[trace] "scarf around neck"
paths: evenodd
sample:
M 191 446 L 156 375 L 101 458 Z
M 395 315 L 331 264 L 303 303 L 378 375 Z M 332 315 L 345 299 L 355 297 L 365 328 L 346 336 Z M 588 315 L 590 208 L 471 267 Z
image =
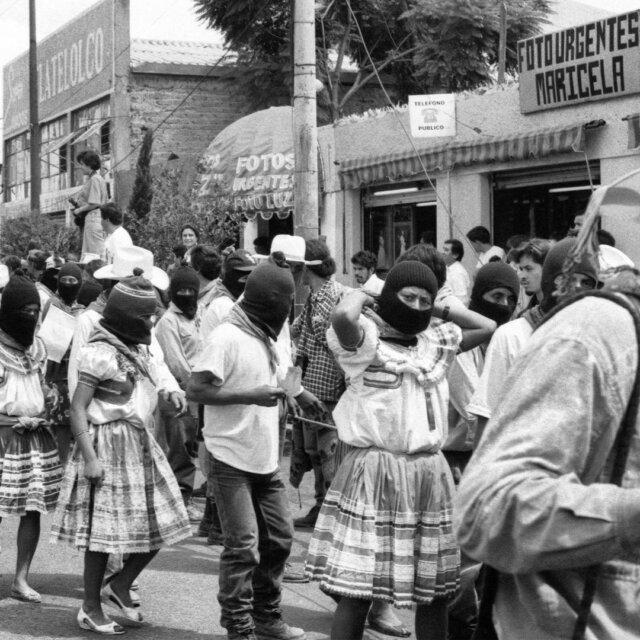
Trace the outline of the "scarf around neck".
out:
M 276 372 L 279 362 L 279 358 L 275 348 L 275 344 L 264 330 L 254 323 L 250 319 L 243 309 L 236 303 L 227 316 L 226 321 L 236 326 L 246 333 L 258 339 L 266 346 L 269 357 L 269 362 L 272 373 Z
M 386 340 L 405 346 L 414 346 L 417 342 L 416 336 L 404 334 L 393 327 L 378 315 L 374 310 L 369 307 L 365 307 L 362 312 L 364 316 L 368 318 L 374 322 L 378 330 L 381 339 Z

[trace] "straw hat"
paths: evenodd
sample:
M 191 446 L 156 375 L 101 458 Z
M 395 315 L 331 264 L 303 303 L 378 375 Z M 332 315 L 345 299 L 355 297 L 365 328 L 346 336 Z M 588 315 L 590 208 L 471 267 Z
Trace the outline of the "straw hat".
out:
M 150 281 L 154 287 L 163 290 L 168 289 L 170 282 L 168 275 L 161 269 L 154 266 L 154 258 L 151 252 L 141 247 L 134 246 L 118 248 L 115 253 L 113 263 L 100 268 L 95 272 L 93 277 L 98 280 L 121 280 L 134 275 L 134 269 L 141 269 L 143 277 Z

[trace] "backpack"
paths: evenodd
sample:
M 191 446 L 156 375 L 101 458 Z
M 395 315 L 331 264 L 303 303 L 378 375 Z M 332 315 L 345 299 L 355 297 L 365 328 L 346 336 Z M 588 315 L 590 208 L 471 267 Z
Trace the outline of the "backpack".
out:
M 636 289 L 626 291 L 624 285 L 618 288 L 583 292 L 558 305 L 545 317 L 543 324 L 563 309 L 579 300 L 588 297 L 600 297 L 614 302 L 629 312 L 634 322 L 638 352 L 638 366 L 632 392 L 612 449 L 615 453 L 609 483 L 621 486 L 630 446 L 638 415 L 640 403 L 640 292 Z M 488 565 L 483 565 L 481 577 L 481 599 L 478 618 L 478 623 L 471 640 L 498 640 L 492 619 L 492 612 L 498 586 L 499 572 Z M 591 565 L 587 570 L 584 588 L 571 640 L 583 640 L 598 581 L 600 565 Z

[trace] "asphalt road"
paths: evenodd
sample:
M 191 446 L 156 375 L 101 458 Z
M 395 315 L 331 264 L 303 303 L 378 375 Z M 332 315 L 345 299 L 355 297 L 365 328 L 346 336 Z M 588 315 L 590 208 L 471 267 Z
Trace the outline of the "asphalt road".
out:
M 219 623 L 219 607 L 216 597 L 218 589 L 218 566 L 221 547 L 207 547 L 203 538 L 194 537 L 175 546 L 162 550 L 140 577 L 142 609 L 147 625 L 141 628 L 130 628 L 124 636 L 141 640 L 225 640 L 227 635 Z M 75 619 L 82 597 L 82 554 L 70 547 L 49 544 L 48 539 L 51 517 L 43 517 L 41 541 L 32 566 L 30 585 L 42 594 L 42 603 L 38 605 L 20 602 L 8 597 L 15 564 L 15 538 L 18 519 L 8 517 L 0 525 L 0 640 L 45 640 L 97 638 L 95 633 L 80 630 Z M 285 584 L 283 599 L 285 618 L 289 623 L 306 629 L 308 640 L 328 639 L 335 603 L 318 589 L 317 583 Z M 298 492 L 289 488 L 292 514 L 298 515 L 306 512 L 313 502 L 313 486 L 311 474 L 307 474 L 301 488 L 302 510 L 299 506 Z M 298 567 L 302 566 L 311 531 L 297 531 L 291 561 Z M 412 612 L 400 611 L 400 618 L 412 629 Z M 108 608 L 108 613 L 117 621 L 124 624 L 116 609 Z M 364 637 L 374 640 L 390 637 L 367 632 Z

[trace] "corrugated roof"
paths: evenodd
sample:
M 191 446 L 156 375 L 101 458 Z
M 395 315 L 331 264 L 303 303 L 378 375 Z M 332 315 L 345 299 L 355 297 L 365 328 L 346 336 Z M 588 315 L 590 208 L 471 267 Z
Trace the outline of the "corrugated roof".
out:
M 208 67 L 217 63 L 224 54 L 225 49 L 218 43 L 148 39 L 131 39 L 130 65 L 133 70 L 141 69 L 146 65 L 152 64 L 201 66 Z M 230 53 L 223 62 L 233 62 L 235 55 Z

